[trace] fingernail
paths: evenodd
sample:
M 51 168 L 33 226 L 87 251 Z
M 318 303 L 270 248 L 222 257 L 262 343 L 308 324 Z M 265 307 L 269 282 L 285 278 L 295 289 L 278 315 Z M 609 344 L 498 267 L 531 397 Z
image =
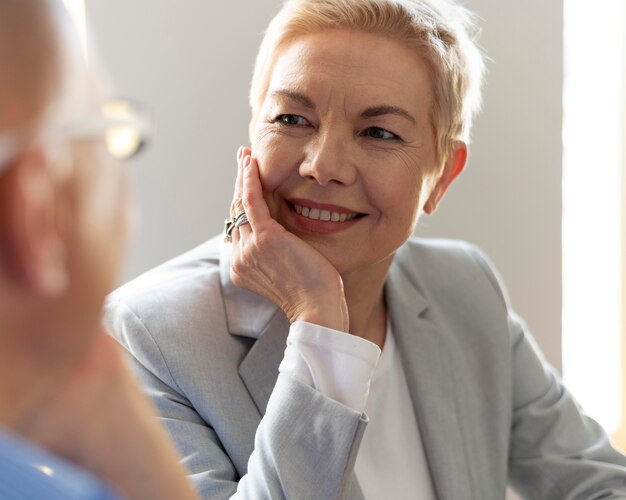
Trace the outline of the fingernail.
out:
M 237 154 L 237 159 L 240 160 L 242 156 L 244 147 L 242 146 L 241 145 L 238 149 Z
M 249 167 L 251 163 L 251 156 L 248 155 L 244 160 L 244 164 L 243 162 L 244 168 L 245 168 Z

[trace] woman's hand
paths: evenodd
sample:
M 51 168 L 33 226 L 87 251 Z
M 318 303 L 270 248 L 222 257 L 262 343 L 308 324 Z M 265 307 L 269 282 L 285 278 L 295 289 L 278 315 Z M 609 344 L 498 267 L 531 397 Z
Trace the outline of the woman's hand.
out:
M 346 332 L 350 331 L 348 313 L 341 276 L 328 260 L 312 247 L 286 230 L 272 218 L 263 196 L 258 166 L 249 148 L 240 148 L 238 154 L 238 173 L 231 211 L 232 218 L 245 209 L 249 223 L 233 230 L 232 238 L 231 278 L 234 284 L 260 294 L 275 303 L 283 310 L 290 322 L 305 321 Z

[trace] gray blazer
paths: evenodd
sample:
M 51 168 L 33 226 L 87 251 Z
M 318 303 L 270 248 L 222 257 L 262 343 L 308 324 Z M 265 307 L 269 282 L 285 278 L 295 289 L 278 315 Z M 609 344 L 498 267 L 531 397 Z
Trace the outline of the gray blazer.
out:
M 218 237 L 130 282 L 112 295 L 106 307 L 106 321 L 115 338 L 129 351 L 137 377 L 158 409 L 159 417 L 172 436 L 197 489 L 204 498 L 363 499 L 352 468 L 368 418 L 277 372 L 290 325 L 281 311 L 260 296 L 234 286 L 229 277 L 229 247 Z M 435 489 L 440 500 L 504 499 L 507 481 L 526 499 L 591 499 L 626 498 L 626 458 L 612 448 L 604 431 L 582 412 L 542 357 L 524 323 L 514 314 L 493 269 L 480 251 L 463 242 L 412 239 L 397 252 L 385 288 L 389 315 L 398 344 Z

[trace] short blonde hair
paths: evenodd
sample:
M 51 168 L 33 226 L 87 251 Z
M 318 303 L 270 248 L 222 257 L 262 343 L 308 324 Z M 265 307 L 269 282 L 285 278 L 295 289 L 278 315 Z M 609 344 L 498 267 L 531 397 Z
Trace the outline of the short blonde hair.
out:
M 266 32 L 257 56 L 250 92 L 250 105 L 255 116 L 267 93 L 271 73 L 280 49 L 298 37 L 330 29 L 346 28 L 390 37 L 404 43 L 424 57 L 432 72 L 433 105 L 431 111 L 431 118 L 436 134 L 438 159 L 444 162 L 458 139 L 468 142 L 472 121 L 481 104 L 481 88 L 484 70 L 483 56 L 476 42 L 478 33 L 472 12 L 450 0 L 287 0 L 280 11 L 271 22 Z

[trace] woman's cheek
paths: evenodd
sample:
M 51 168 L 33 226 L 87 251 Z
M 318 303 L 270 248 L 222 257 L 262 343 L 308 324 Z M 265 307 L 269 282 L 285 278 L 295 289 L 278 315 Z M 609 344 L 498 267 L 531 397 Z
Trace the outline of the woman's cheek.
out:
M 264 193 L 271 193 L 282 185 L 286 181 L 290 174 L 289 160 L 285 150 L 275 141 L 264 141 L 259 143 L 257 148 L 253 150 L 253 156 L 257 159 L 260 177 Z
M 255 148 L 253 144 L 252 152 L 252 156 L 257 162 L 259 169 L 259 175 L 264 199 L 272 216 L 275 220 L 277 216 L 277 208 L 274 201 L 274 194 L 280 183 L 279 176 L 276 169 L 273 165 L 273 155 L 269 153 L 267 148 L 257 144 Z

